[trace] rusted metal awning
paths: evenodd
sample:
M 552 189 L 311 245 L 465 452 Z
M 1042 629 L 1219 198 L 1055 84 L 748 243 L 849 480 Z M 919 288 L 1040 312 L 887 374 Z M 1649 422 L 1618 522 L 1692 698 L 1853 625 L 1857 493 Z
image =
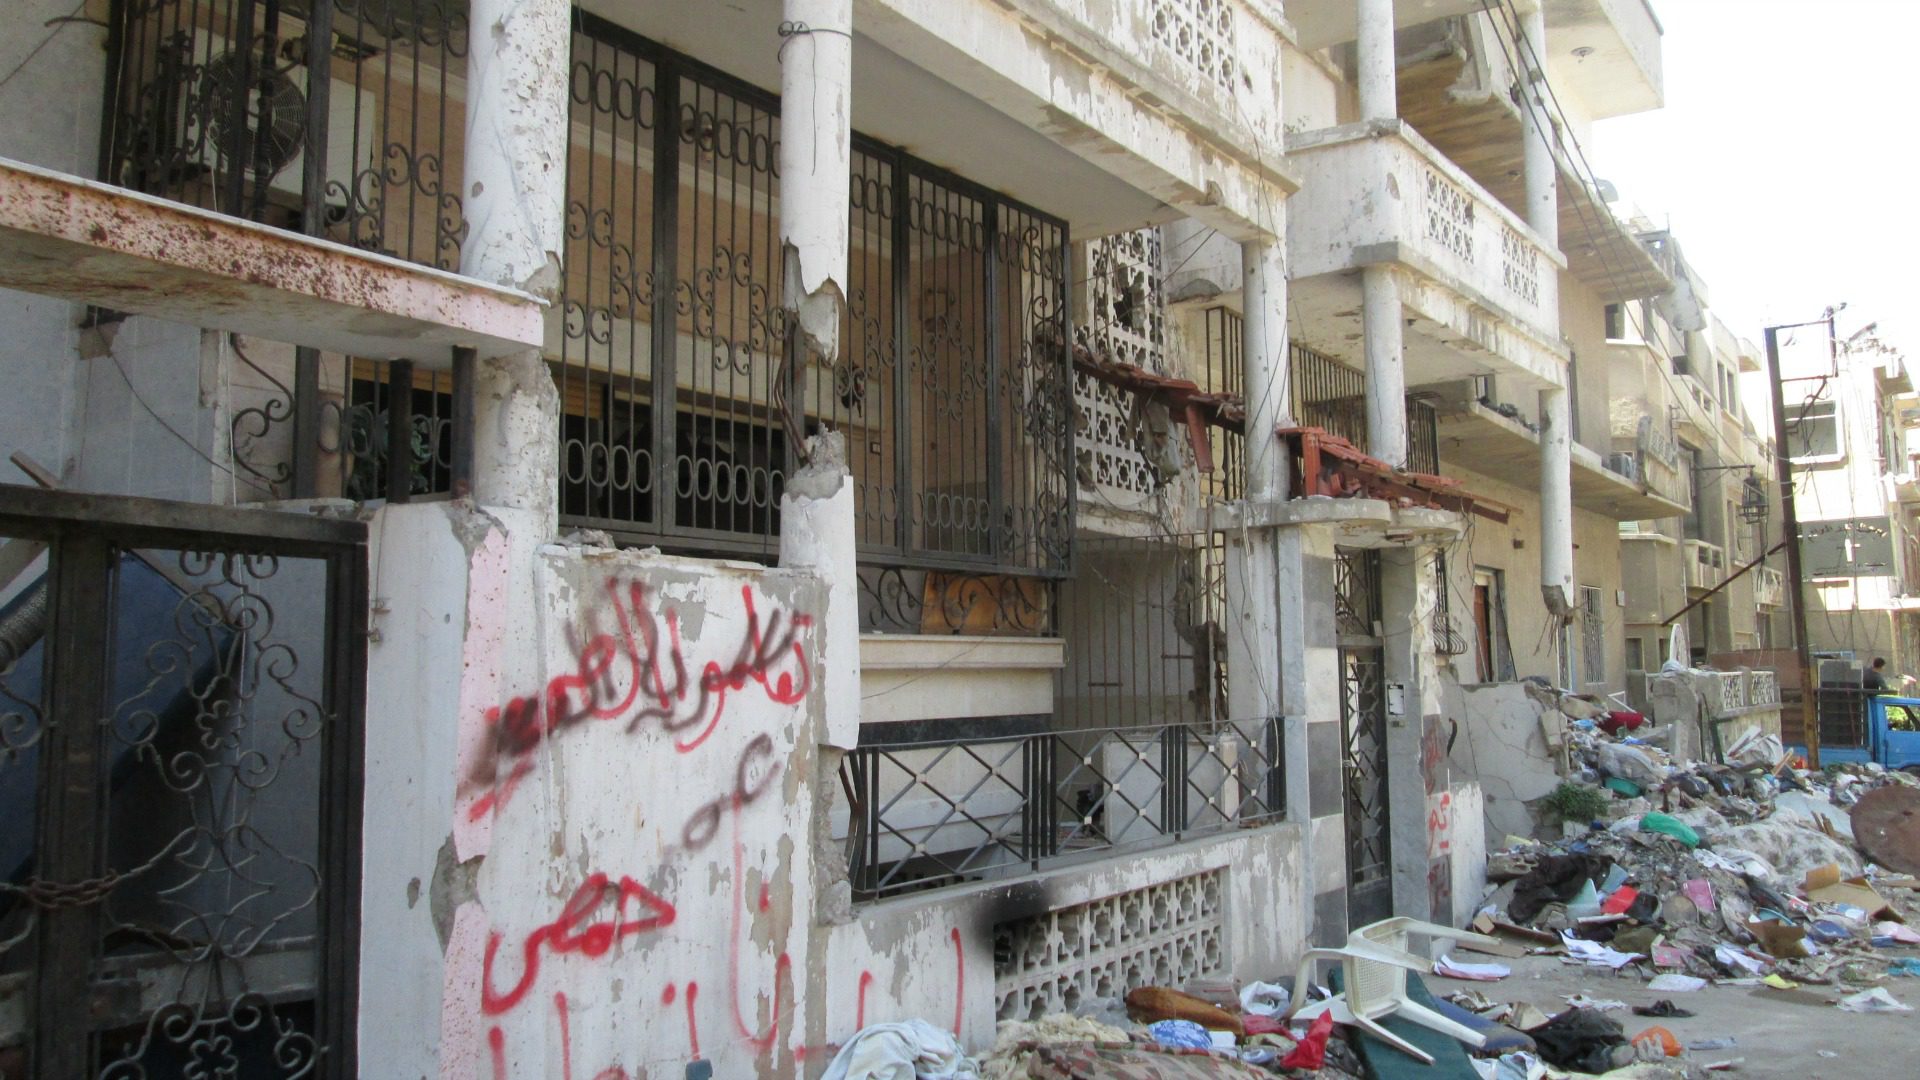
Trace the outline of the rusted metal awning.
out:
M 455 274 L 0 158 L 0 286 L 118 310 L 378 360 L 411 360 L 435 367 L 449 366 L 455 347 L 470 347 L 487 356 L 542 347 L 545 304 L 529 294 L 476 282 Z
M 1278 428 L 1272 435 L 1287 443 L 1293 463 L 1296 497 L 1317 496 L 1377 498 L 1402 506 L 1416 506 L 1474 514 L 1500 523 L 1509 520 L 1505 509 L 1478 501 L 1454 479 L 1400 470 L 1320 428 Z M 1072 347 L 1074 369 L 1119 389 L 1165 405 L 1185 428 L 1197 468 L 1204 473 L 1215 469 L 1208 428 L 1216 427 L 1245 434 L 1246 408 L 1238 395 L 1202 391 L 1194 381 L 1157 374 L 1140 367 L 1104 358 L 1078 343 Z

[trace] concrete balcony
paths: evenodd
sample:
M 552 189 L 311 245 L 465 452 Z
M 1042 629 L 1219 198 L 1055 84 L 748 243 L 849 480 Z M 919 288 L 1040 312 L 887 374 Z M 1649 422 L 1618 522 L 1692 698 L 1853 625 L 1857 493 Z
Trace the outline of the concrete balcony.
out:
M 1707 591 L 1717 587 L 1724 579 L 1726 571 L 1725 553 L 1721 547 L 1704 541 L 1689 539 L 1682 542 L 1685 565 L 1686 585 L 1689 590 Z
M 1451 406 L 1440 415 L 1438 424 L 1441 461 L 1465 467 L 1488 477 L 1528 489 L 1538 488 L 1540 472 L 1539 434 L 1522 420 L 1502 414 L 1474 400 Z M 1596 451 L 1576 443 L 1572 449 L 1572 482 L 1574 506 L 1619 522 L 1635 522 L 1684 514 L 1685 507 L 1662 496 L 1641 480 L 1609 467 Z
M 1663 30 L 1647 0 L 1542 0 L 1548 32 L 1545 63 L 1550 83 L 1576 94 L 1595 120 L 1659 109 L 1664 101 L 1662 42 Z
M 1362 341 L 1359 269 L 1384 264 L 1398 270 L 1408 323 L 1404 346 L 1407 384 L 1411 388 L 1493 372 L 1505 393 L 1560 385 L 1566 356 L 1559 334 L 1559 274 L 1566 262 L 1513 214 L 1407 125 L 1398 121 L 1375 121 L 1295 135 L 1288 142 L 1290 160 L 1304 186 L 1289 201 L 1288 249 L 1293 282 L 1292 302 L 1302 323 L 1323 328 L 1322 341 Z
M 449 367 L 455 347 L 472 347 L 484 355 L 502 355 L 540 346 L 545 304 L 530 295 L 484 284 L 458 275 L 0 158 L 0 287 L 375 359 L 411 360 L 435 367 Z

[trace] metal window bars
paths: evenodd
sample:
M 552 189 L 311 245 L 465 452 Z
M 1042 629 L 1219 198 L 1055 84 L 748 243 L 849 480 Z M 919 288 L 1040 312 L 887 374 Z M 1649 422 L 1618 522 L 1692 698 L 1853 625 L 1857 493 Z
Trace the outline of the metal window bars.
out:
M 1137 849 L 1158 843 L 1278 820 L 1283 811 L 1280 720 L 1269 719 L 1215 724 L 1167 724 L 1035 732 L 1004 737 L 861 746 L 844 760 L 840 780 L 848 801 L 847 821 L 835 832 L 846 851 L 855 898 L 869 900 Z
M 1319 428 L 1348 441 L 1362 451 L 1369 451 L 1365 414 L 1365 373 L 1303 344 L 1289 342 L 1289 381 L 1294 424 Z M 1213 307 L 1205 312 L 1206 391 L 1240 394 L 1242 316 L 1224 307 Z M 1408 433 L 1407 467 L 1410 471 L 1431 474 L 1440 472 L 1437 411 L 1431 403 L 1416 396 L 1406 397 Z M 1236 435 L 1222 461 L 1220 498 L 1232 498 L 1239 482 L 1238 456 L 1244 443 Z
M 459 181 L 468 27 L 463 0 L 116 0 L 110 9 L 100 176 L 110 183 L 445 269 L 457 269 L 466 231 Z M 455 442 L 452 374 L 400 370 L 394 364 L 233 337 L 236 362 L 232 432 L 237 467 L 252 496 L 377 498 L 449 490 Z
M 568 79 L 572 108 L 562 315 L 553 351 L 562 399 L 562 514 L 569 524 L 605 528 L 623 540 L 703 553 L 769 555 L 778 530 L 778 496 L 796 455 L 786 436 L 833 428 L 848 437 L 863 553 L 891 564 L 961 573 L 1065 574 L 1074 519 L 1066 225 L 869 139 L 856 138 L 849 301 L 843 355 L 829 366 L 794 363 L 780 301 L 776 98 L 580 11 Z M 468 20 L 463 0 L 113 0 L 100 174 L 110 182 L 442 267 L 457 268 L 466 230 L 459 194 Z M 270 496 L 400 497 L 452 489 L 461 451 L 455 375 L 250 341 L 234 412 L 234 443 L 247 484 Z
M 569 245 L 563 284 L 565 316 L 556 371 L 563 397 L 562 513 L 568 523 L 604 529 L 622 540 L 699 553 L 769 555 L 777 535 L 779 493 L 798 456 L 788 437 L 833 428 L 848 440 L 863 557 L 877 563 L 962 574 L 1061 575 L 1068 567 L 1072 525 L 1072 410 L 1066 298 L 1068 239 L 1064 224 L 862 136 L 854 142 L 848 306 L 840 356 L 830 366 L 802 360 L 787 337 L 777 225 L 779 116 L 776 97 L 583 13 L 577 16 L 573 78 L 575 139 L 568 178 Z

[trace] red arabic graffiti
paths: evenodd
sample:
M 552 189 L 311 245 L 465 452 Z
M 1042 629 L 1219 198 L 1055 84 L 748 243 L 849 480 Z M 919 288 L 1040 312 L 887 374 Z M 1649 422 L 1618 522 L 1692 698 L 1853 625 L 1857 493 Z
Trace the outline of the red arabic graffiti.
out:
M 583 925 L 601 907 L 612 888 L 607 874 L 594 873 L 579 886 L 555 920 L 530 932 L 522 942 L 522 969 L 519 979 L 504 993 L 495 992 L 494 967 L 503 936 L 496 931 L 490 932 L 484 955 L 481 990 L 484 1014 L 494 1017 L 514 1008 L 527 994 L 537 980 L 543 951 L 557 955 L 576 952 L 593 959 L 604 955 L 621 939 L 671 925 L 677 915 L 674 906 L 631 878 L 623 876 L 618 884 L 612 918 Z M 629 904 L 649 910 L 651 914 L 629 915 Z
M 675 750 L 686 754 L 710 738 L 725 713 L 729 695 L 755 684 L 773 704 L 790 706 L 802 702 L 811 689 L 812 673 L 800 635 L 814 624 L 812 615 L 773 609 L 763 623 L 750 586 L 740 587 L 747 623 L 730 662 L 707 661 L 697 679 L 690 678 L 676 610 L 657 617 L 648 606 L 646 585 L 609 579 L 607 587 L 619 633 L 596 632 L 575 650 L 576 669 L 554 677 L 540 693 L 515 697 L 484 714 L 494 745 L 471 779 L 472 785 L 489 789 L 468 810 L 475 822 L 504 805 L 533 766 L 533 755 L 540 745 L 568 728 L 587 721 L 625 718 L 628 734 L 655 720 L 675 738 Z

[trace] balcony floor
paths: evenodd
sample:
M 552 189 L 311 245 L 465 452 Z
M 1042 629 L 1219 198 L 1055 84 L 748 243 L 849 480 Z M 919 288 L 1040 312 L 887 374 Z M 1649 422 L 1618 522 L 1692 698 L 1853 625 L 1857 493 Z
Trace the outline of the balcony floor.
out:
M 1462 410 L 1440 415 L 1439 426 L 1441 460 L 1529 490 L 1538 488 L 1540 471 L 1540 438 L 1527 427 L 1476 402 L 1468 402 Z M 1687 509 L 1646 489 L 1641 485 L 1603 467 L 1594 451 L 1576 444 L 1573 454 L 1572 485 L 1574 506 L 1617 521 L 1640 521 L 1684 515 Z
M 503 355 L 541 346 L 545 305 L 532 295 L 487 285 L 449 273 L 0 158 L 0 288 L 8 288 L 374 359 L 405 359 L 446 367 L 456 346 L 473 347 L 483 355 Z

